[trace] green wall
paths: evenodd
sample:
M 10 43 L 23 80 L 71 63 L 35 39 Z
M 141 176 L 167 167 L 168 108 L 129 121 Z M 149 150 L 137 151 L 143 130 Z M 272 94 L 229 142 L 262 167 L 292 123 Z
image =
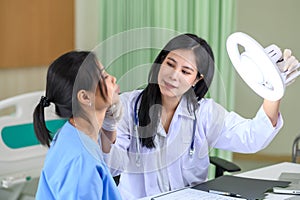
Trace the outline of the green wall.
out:
M 290 48 L 295 56 L 300 60 L 300 25 L 299 27 L 300 14 L 299 10 L 300 6 L 300 0 L 294 0 L 237 0 L 237 31 L 241 31 L 250 35 L 254 38 L 264 47 L 274 43 L 282 49 Z M 292 143 L 296 135 L 300 134 L 300 116 L 299 118 L 300 108 L 299 102 L 300 96 L 300 77 L 294 83 L 287 88 L 285 95 L 281 102 L 281 112 L 284 118 L 284 127 L 268 147 L 259 153 L 263 153 L 277 155 L 291 155 Z M 258 96 L 237 76 L 236 81 L 235 111 L 247 117 L 253 117 L 263 100 Z

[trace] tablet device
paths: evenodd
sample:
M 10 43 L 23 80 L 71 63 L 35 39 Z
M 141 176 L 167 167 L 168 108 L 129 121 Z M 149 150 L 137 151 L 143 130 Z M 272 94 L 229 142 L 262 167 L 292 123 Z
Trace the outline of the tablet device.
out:
M 274 193 L 291 194 L 300 194 L 300 173 L 294 173 L 286 172 L 282 172 L 279 178 L 279 180 L 292 182 L 286 187 L 273 187 L 273 191 Z
M 273 187 L 273 191 L 274 193 L 289 194 L 300 194 L 300 190 L 299 185 L 291 185 L 293 184 L 289 185 L 289 186 L 284 188 L 282 187 Z

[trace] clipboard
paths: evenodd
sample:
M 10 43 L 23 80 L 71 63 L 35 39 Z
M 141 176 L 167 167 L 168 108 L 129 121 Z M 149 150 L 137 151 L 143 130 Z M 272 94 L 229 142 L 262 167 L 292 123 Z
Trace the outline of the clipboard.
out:
M 200 184 L 193 187 L 192 188 L 205 191 L 216 190 L 214 191 L 227 192 L 237 194 L 242 197 L 250 200 L 263 199 L 266 195 L 265 193 L 270 190 L 274 187 L 285 187 L 289 185 L 291 183 L 288 181 L 282 181 L 268 180 L 248 178 L 241 177 L 229 175 L 226 175 L 219 177 Z

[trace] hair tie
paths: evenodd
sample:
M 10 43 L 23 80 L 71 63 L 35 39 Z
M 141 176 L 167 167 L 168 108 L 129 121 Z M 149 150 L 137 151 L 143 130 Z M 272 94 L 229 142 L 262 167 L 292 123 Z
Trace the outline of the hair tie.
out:
M 47 97 L 43 96 L 42 95 L 40 102 L 40 103 L 43 107 L 47 107 L 50 106 L 50 102 Z

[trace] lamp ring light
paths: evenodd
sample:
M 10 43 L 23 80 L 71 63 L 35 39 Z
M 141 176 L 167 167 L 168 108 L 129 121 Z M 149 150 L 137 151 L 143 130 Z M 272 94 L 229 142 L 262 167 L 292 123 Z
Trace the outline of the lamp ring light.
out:
M 279 100 L 284 95 L 285 87 L 286 80 L 283 72 L 282 74 L 275 63 L 282 58 L 282 52 L 277 46 L 273 44 L 264 49 L 258 42 L 246 34 L 241 32 L 237 32 L 230 35 L 227 39 L 226 45 L 228 54 L 231 61 L 236 70 L 241 77 L 247 84 L 252 90 L 265 99 L 273 101 Z M 243 47 L 244 52 L 240 53 L 240 51 Z

